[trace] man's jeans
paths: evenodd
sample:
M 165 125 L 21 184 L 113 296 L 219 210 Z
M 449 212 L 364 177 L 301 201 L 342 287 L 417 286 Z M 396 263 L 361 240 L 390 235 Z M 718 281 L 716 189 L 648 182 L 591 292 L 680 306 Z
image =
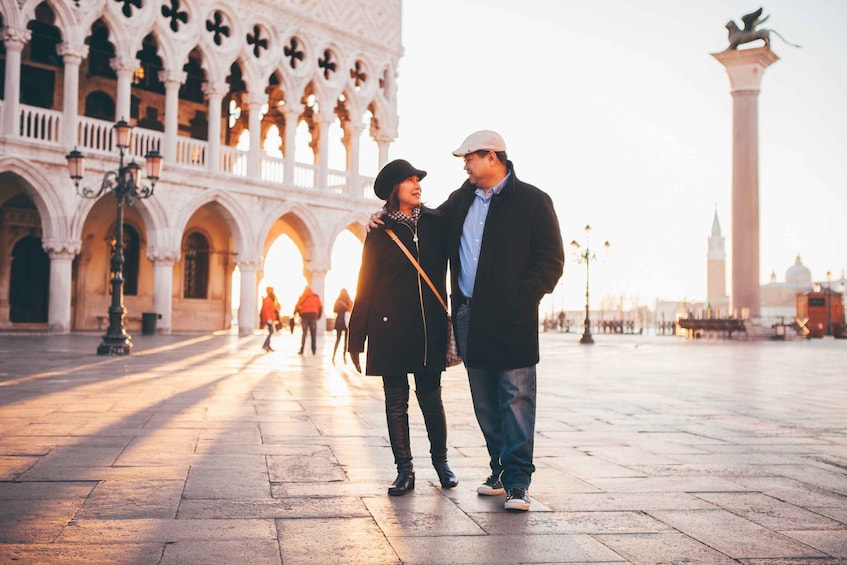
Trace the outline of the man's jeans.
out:
M 303 352 L 306 340 L 306 334 L 309 333 L 311 337 L 311 342 L 310 342 L 312 353 L 315 354 L 316 350 L 317 313 L 310 313 L 302 314 L 301 312 L 301 325 L 302 331 L 300 352 Z
M 496 475 L 502 471 L 501 479 L 505 487 L 529 487 L 534 467 L 533 462 L 534 434 L 536 415 L 536 366 L 515 369 L 489 369 L 467 368 L 471 393 L 476 417 L 486 442 L 490 460 L 491 471 Z M 457 338 L 463 357 L 467 349 L 470 312 L 471 304 L 458 306 L 457 312 Z

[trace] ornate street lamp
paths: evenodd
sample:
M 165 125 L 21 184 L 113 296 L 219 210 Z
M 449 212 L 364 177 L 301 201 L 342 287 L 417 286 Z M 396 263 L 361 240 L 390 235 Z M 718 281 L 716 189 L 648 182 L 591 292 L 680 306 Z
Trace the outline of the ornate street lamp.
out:
M 126 333 L 125 324 L 126 310 L 123 303 L 123 267 L 124 263 L 123 244 L 123 208 L 124 202 L 131 206 L 136 199 L 144 199 L 153 195 L 155 185 L 160 175 L 163 158 L 156 149 L 145 154 L 145 171 L 147 179 L 150 183 L 150 187 L 139 184 L 139 173 L 141 168 L 134 160 L 125 165 L 124 160 L 125 154 L 130 145 L 132 126 L 122 119 L 113 126 L 113 141 L 119 151 L 120 159 L 118 169 L 106 172 L 98 190 L 79 186 L 84 173 L 84 155 L 75 148 L 66 157 L 69 173 L 79 196 L 89 199 L 96 199 L 110 191 L 116 199 L 117 211 L 113 250 L 110 266 L 111 282 L 111 304 L 108 311 L 109 317 L 109 326 L 97 351 L 97 355 L 128 355 L 132 348 L 131 337 Z
M 831 335 L 831 279 L 831 271 L 828 270 L 826 273 L 827 282 L 826 299 L 825 303 L 826 305 L 826 326 L 825 335 Z
M 591 332 L 590 326 L 591 324 L 589 314 L 590 303 L 589 298 L 589 268 L 592 261 L 598 261 L 597 256 L 591 252 L 589 244 L 591 227 L 587 224 L 584 229 L 585 233 L 585 246 L 583 251 L 578 241 L 572 240 L 571 245 L 575 250 L 577 263 L 586 265 L 586 289 L 585 296 L 586 298 L 585 311 L 584 332 L 580 340 L 580 344 L 593 344 L 594 342 Z M 610 244 L 607 240 L 603 246 L 608 250 Z

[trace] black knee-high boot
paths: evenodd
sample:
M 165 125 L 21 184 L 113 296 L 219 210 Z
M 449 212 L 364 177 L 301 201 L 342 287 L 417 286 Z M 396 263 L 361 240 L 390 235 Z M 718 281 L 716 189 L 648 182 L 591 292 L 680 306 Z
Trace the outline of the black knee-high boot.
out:
M 432 462 L 443 488 L 455 488 L 458 484 L 458 479 L 448 465 L 447 460 L 447 451 L 446 438 L 447 434 L 446 419 L 441 396 L 441 386 L 430 392 L 423 392 L 415 391 L 423 414 L 431 447 L 430 451 Z
M 415 477 L 412 461 L 409 427 L 408 412 L 409 386 L 403 387 L 384 387 L 386 403 L 386 414 L 390 441 L 398 473 L 396 478 L 388 489 L 388 494 L 392 496 L 402 496 L 414 489 Z

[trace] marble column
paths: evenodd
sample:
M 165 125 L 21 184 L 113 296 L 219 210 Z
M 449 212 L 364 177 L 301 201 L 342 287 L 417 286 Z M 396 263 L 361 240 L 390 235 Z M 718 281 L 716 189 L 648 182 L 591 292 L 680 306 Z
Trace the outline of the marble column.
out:
M 729 76 L 733 105 L 732 160 L 732 309 L 740 316 L 755 318 L 760 316 L 760 301 L 759 254 L 760 250 L 759 191 L 758 97 L 762 78 L 766 68 L 779 59 L 767 46 L 753 49 L 729 50 L 712 54 L 725 68 Z
M 299 118 L 304 109 L 303 105 L 295 105 L 287 103 L 283 109 L 285 120 L 284 142 L 285 142 L 284 158 L 283 181 L 285 186 L 291 188 L 294 184 L 295 178 L 296 132 Z
M 319 190 L 324 190 L 327 188 L 328 174 L 329 148 L 329 131 L 330 127 L 336 116 L 330 112 L 328 116 L 322 113 L 318 116 L 319 120 L 318 150 L 317 157 L 317 164 L 315 182 L 315 188 Z
M 178 96 L 180 87 L 187 77 L 186 71 L 161 71 L 158 78 L 165 84 L 165 102 L 164 131 L 163 146 L 161 150 L 165 163 L 174 163 L 178 160 L 176 154 L 177 148 L 177 144 L 179 120 L 179 100 Z
M 123 119 L 130 123 L 131 119 L 131 92 L 132 76 L 139 64 L 137 59 L 126 57 L 116 57 L 110 60 L 111 67 L 116 71 L 117 79 L 117 85 L 115 115 L 114 120 L 117 121 Z
M 247 104 L 248 108 L 248 119 L 250 135 L 250 145 L 247 158 L 247 178 L 259 179 L 261 175 L 260 171 L 262 150 L 261 145 L 261 123 L 262 119 L 261 108 L 267 101 L 267 95 L 254 95 L 249 97 Z
M 48 297 L 48 329 L 49 333 L 66 334 L 71 332 L 71 302 L 72 264 L 74 257 L 79 253 L 80 247 L 79 242 L 56 241 L 44 241 L 44 248 L 47 252 L 50 259 L 50 271 Z
M 243 336 L 248 335 L 252 335 L 258 328 L 258 321 L 257 316 L 259 307 L 257 295 L 258 271 L 261 265 L 261 261 L 237 261 L 241 276 L 240 302 L 238 315 L 239 327 L 239 335 Z
M 377 144 L 378 150 L 378 170 L 382 169 L 388 161 L 390 146 L 393 140 L 393 136 L 378 133 L 374 138 Z
M 20 106 L 21 64 L 21 54 L 24 47 L 31 37 L 31 31 L 26 29 L 20 29 L 7 27 L 2 29 L 5 52 L 4 93 L 2 134 L 19 136 L 20 128 Z
M 65 43 L 58 47 L 57 52 L 63 58 L 64 68 L 63 108 L 62 129 L 61 133 L 63 146 L 70 148 L 77 146 L 77 130 L 79 110 L 79 69 L 82 59 L 88 55 L 88 45 L 73 45 Z
M 354 120 L 349 120 L 345 122 L 345 135 L 343 141 L 347 149 L 346 156 L 346 165 L 348 173 L 348 180 L 347 193 L 357 197 L 363 197 L 362 193 L 361 184 L 359 179 L 360 143 L 360 138 L 364 127 L 361 123 Z
M 204 92 L 208 98 L 209 109 L 208 112 L 208 133 L 206 161 L 206 167 L 209 172 L 218 172 L 220 169 L 220 156 L 221 140 L 222 100 L 228 89 L 223 85 L 208 83 L 205 85 Z
M 157 321 L 156 334 L 170 334 L 172 330 L 173 284 L 173 274 L 174 266 L 179 256 L 178 252 L 164 253 L 160 252 L 147 256 L 153 264 L 153 311 L 162 317 Z

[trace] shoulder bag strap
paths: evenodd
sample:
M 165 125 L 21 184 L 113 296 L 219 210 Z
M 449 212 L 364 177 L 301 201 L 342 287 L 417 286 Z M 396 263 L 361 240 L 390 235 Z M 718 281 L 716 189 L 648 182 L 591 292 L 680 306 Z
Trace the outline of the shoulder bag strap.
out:
M 385 233 L 396 243 L 414 266 L 433 292 L 444 309 L 449 312 L 445 303 L 432 282 L 414 257 L 400 240 L 393 230 L 389 229 L 384 229 Z

